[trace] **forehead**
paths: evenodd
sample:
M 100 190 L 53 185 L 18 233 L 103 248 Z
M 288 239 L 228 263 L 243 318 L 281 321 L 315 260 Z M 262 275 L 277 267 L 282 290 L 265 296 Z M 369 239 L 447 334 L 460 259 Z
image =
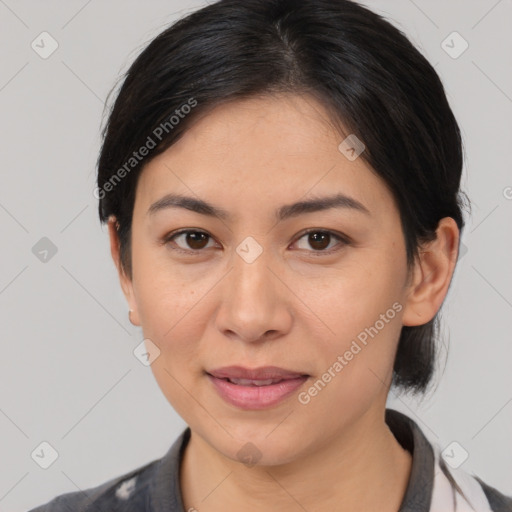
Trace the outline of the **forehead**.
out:
M 375 215 L 395 206 L 390 192 L 381 178 L 360 158 L 350 161 L 338 147 L 345 137 L 332 125 L 324 108 L 311 96 L 280 95 L 261 97 L 229 102 L 218 106 L 189 125 L 181 138 L 163 153 L 152 159 L 145 167 L 140 178 L 137 193 L 137 203 L 147 208 L 167 193 L 171 192 L 197 196 L 203 199 L 213 198 L 228 211 L 240 209 L 257 214 L 267 206 L 288 204 L 309 196 L 322 196 L 338 192 L 352 197 L 366 206 Z

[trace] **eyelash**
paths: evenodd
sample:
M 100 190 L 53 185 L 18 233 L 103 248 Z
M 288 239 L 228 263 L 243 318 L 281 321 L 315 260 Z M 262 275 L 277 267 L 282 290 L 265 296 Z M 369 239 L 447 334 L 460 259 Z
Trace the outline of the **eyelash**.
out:
M 302 233 L 296 240 L 297 241 L 301 239 L 308 234 L 315 233 L 327 234 L 341 242 L 335 247 L 328 250 L 323 250 L 311 251 L 311 255 L 314 257 L 325 256 L 330 255 L 341 250 L 345 245 L 349 245 L 352 241 L 346 236 L 329 230 L 319 229 L 317 228 L 308 230 Z M 162 244 L 167 246 L 170 242 L 174 242 L 175 238 L 183 234 L 194 233 L 199 233 L 208 236 L 211 240 L 213 237 L 206 232 L 201 230 L 191 229 L 185 229 L 170 233 L 163 238 Z M 179 247 L 172 247 L 172 250 L 185 254 L 190 255 L 190 254 L 195 255 L 205 250 L 206 249 L 190 250 L 186 250 Z

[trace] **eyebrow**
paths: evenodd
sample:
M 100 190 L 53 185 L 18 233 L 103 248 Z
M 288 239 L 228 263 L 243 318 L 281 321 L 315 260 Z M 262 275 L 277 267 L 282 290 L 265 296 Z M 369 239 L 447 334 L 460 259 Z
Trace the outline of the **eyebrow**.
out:
M 314 198 L 309 200 L 296 202 L 288 205 L 285 205 L 277 209 L 275 214 L 277 221 L 283 221 L 304 214 L 336 208 L 348 209 L 360 212 L 371 217 L 370 211 L 360 202 L 354 198 L 341 193 L 334 195 Z M 222 208 L 211 204 L 201 199 L 170 193 L 153 203 L 148 209 L 147 214 L 151 216 L 160 211 L 171 208 L 183 208 L 200 214 L 217 218 L 223 220 L 230 220 L 232 216 L 228 211 Z

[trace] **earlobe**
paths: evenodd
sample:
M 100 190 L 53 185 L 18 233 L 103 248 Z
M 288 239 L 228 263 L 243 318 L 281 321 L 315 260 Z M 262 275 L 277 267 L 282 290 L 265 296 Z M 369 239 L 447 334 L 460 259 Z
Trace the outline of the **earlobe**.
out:
M 126 274 L 121 263 L 120 250 L 120 244 L 118 232 L 119 224 L 116 218 L 113 215 L 108 218 L 108 225 L 110 241 L 111 254 L 118 273 L 121 287 L 129 306 L 129 320 L 134 325 L 140 326 L 140 322 L 138 316 L 138 311 L 134 296 L 132 283 L 130 278 Z
M 419 252 L 419 258 L 416 262 L 402 318 L 403 325 L 408 326 L 424 325 L 434 317 L 440 308 L 448 291 L 451 282 L 457 259 L 459 240 L 459 230 L 454 218 L 446 217 L 439 222 L 436 232 L 436 238 L 422 247 Z

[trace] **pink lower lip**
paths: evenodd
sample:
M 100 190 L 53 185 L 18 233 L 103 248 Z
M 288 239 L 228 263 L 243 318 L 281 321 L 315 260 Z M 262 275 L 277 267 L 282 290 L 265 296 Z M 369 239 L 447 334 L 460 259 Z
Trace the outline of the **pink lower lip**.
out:
M 265 386 L 246 386 L 234 384 L 224 379 L 217 378 L 207 373 L 207 376 L 213 384 L 217 391 L 224 400 L 234 406 L 244 409 L 250 409 L 254 410 L 263 409 L 274 405 L 280 402 L 290 395 L 307 380 L 308 376 L 284 380 L 278 383 L 272 384 Z

